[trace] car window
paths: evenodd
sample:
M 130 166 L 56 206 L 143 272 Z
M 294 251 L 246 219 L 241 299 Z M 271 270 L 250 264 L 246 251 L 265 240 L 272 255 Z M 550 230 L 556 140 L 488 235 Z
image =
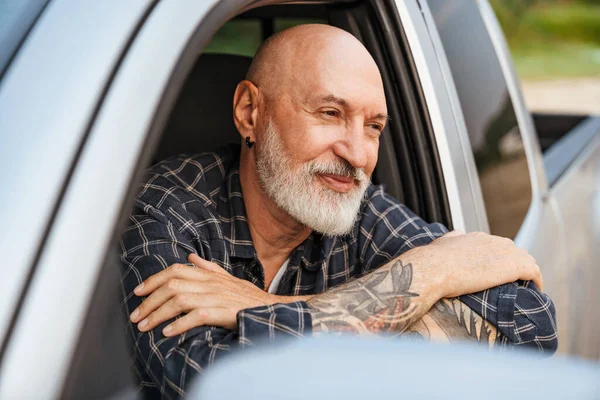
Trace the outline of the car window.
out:
M 312 18 L 286 18 L 279 17 L 275 18 L 264 19 L 256 18 L 245 18 L 232 20 L 226 23 L 213 37 L 211 41 L 203 51 L 207 54 L 226 54 L 239 55 L 253 57 L 264 39 L 269 34 L 263 29 L 267 28 L 271 32 L 275 33 L 297 25 L 311 23 L 318 23 L 327 24 L 327 20 Z
M 0 77 L 1 77 L 11 60 L 14 54 L 24 39 L 37 18 L 41 13 L 49 0 L 9 0 L 0 2 Z
M 253 57 L 256 51 L 262 42 L 263 38 L 261 19 L 241 19 L 230 21 L 223 25 L 221 29 L 214 35 L 211 41 L 204 50 L 204 53 L 216 53 L 241 55 Z
M 496 235 L 512 238 L 516 236 L 528 210 L 531 201 L 532 191 L 526 156 L 515 112 L 499 62 L 478 9 L 477 2 L 470 0 L 428 0 L 449 64 L 465 120 L 482 190 L 491 233 Z
M 323 19 L 317 19 L 295 18 L 274 18 L 274 32 L 278 32 L 297 25 L 306 24 L 328 24 L 328 21 Z

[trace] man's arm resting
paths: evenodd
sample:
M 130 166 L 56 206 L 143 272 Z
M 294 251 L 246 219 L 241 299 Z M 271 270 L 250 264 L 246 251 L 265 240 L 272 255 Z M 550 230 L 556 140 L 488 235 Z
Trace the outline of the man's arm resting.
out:
M 385 265 L 357 279 L 329 290 L 297 305 L 306 304 L 312 318 L 311 323 L 314 331 L 347 332 L 362 334 L 378 334 L 401 335 L 406 333 L 420 333 L 424 338 L 446 340 L 459 338 L 482 340 L 493 344 L 498 338 L 501 345 L 524 345 L 536 347 L 541 351 L 553 353 L 557 346 L 554 307 L 549 298 L 538 291 L 532 281 L 521 287 L 513 282 L 520 279 L 542 279 L 534 259 L 507 239 L 476 233 L 464 235 L 449 234 L 427 246 L 413 249 Z M 264 308 L 244 310 L 244 315 L 269 311 Z M 264 315 L 258 319 L 267 321 Z
M 305 305 L 296 308 L 293 303 L 271 306 L 267 323 L 247 330 L 246 318 L 238 318 L 238 331 L 211 326 L 198 326 L 180 335 L 166 337 L 162 330 L 176 319 L 170 318 L 146 331 L 142 331 L 138 328 L 140 321 L 130 321 L 130 331 L 139 368 L 146 373 L 147 379 L 142 384 L 157 387 L 165 397 L 176 398 L 183 395 L 188 384 L 209 365 L 225 356 L 238 347 L 253 345 L 252 337 L 245 335 L 246 332 L 262 338 L 270 338 L 274 340 L 284 337 L 303 335 L 305 327 L 310 329 L 310 316 Z M 122 244 L 123 251 L 122 258 L 124 269 L 122 276 L 123 304 L 125 313 L 129 315 L 140 307 L 143 299 L 134 292 L 136 287 L 149 278 L 164 271 L 174 264 L 187 262 L 186 256 L 196 250 L 190 238 L 179 231 L 160 211 L 139 202 L 139 206 L 131 217 L 133 222 L 123 235 Z
M 413 265 L 397 259 L 392 263 L 353 281 L 315 297 L 307 302 L 312 312 L 312 323 L 314 332 L 347 332 L 361 334 L 386 334 L 392 336 L 415 336 L 423 339 L 450 342 L 457 340 L 472 340 L 487 343 L 491 346 L 496 342 L 497 329 L 490 324 L 457 299 L 443 299 L 436 302 L 434 294 L 421 295 L 413 283 Z
M 417 334 L 423 338 L 451 342 L 457 339 L 475 340 L 493 345 L 498 340 L 501 345 L 525 345 L 552 353 L 556 350 L 557 342 L 554 307 L 549 298 L 538 291 L 533 283 L 529 282 L 527 287 L 511 283 L 459 298 L 439 298 L 439 291 L 428 289 L 423 280 L 416 280 L 415 263 L 403 262 L 402 256 L 387 265 L 360 278 L 316 296 L 307 302 L 313 317 L 312 323 L 314 331 L 342 331 L 363 334 L 375 334 L 382 333 L 393 335 Z M 422 259 L 417 258 L 416 265 L 422 264 Z

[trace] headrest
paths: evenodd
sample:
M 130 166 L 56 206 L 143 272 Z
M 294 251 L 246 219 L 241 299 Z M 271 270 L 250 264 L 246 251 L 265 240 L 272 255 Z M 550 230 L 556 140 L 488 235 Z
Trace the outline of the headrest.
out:
M 183 87 L 164 132 L 161 141 L 154 157 L 155 162 L 183 153 L 194 154 L 212 151 L 223 145 L 231 143 L 241 143 L 241 138 L 233 122 L 233 97 L 237 84 L 244 79 L 253 58 L 243 56 L 220 54 L 203 54 L 198 60 Z

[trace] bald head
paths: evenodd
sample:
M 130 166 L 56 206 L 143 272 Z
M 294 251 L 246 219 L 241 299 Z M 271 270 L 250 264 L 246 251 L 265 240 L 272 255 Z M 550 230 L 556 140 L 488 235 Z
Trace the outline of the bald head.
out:
M 382 80 L 376 64 L 364 46 L 352 35 L 340 29 L 325 25 L 298 25 L 272 36 L 259 49 L 247 74 L 247 79 L 239 83 L 234 94 L 234 122 L 243 140 L 257 144 L 243 147 L 239 164 L 245 203 L 252 203 L 253 199 L 271 210 L 278 209 L 287 214 L 274 219 L 284 221 L 290 217 L 304 226 L 332 235 L 351 229 L 370 177 L 377 162 L 379 137 L 387 121 L 387 110 Z
M 341 29 L 327 25 L 319 24 L 307 24 L 293 27 L 273 35 L 264 42 L 256 54 L 250 67 L 246 78 L 264 91 L 274 94 L 283 90 L 288 91 L 291 86 L 300 85 L 308 80 L 314 80 L 320 77 L 327 79 L 337 71 L 351 69 L 355 79 L 366 79 L 371 80 L 376 84 L 381 82 L 380 74 L 376 64 L 366 48 L 351 34 Z

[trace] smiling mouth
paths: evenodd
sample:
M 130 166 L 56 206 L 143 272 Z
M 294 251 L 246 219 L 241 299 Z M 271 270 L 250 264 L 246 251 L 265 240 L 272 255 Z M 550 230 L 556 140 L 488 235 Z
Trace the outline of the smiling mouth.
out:
M 356 184 L 356 180 L 352 177 L 338 175 L 332 174 L 320 173 L 316 175 L 324 182 L 324 184 L 333 190 L 339 192 L 344 193 L 348 193 L 354 188 Z

